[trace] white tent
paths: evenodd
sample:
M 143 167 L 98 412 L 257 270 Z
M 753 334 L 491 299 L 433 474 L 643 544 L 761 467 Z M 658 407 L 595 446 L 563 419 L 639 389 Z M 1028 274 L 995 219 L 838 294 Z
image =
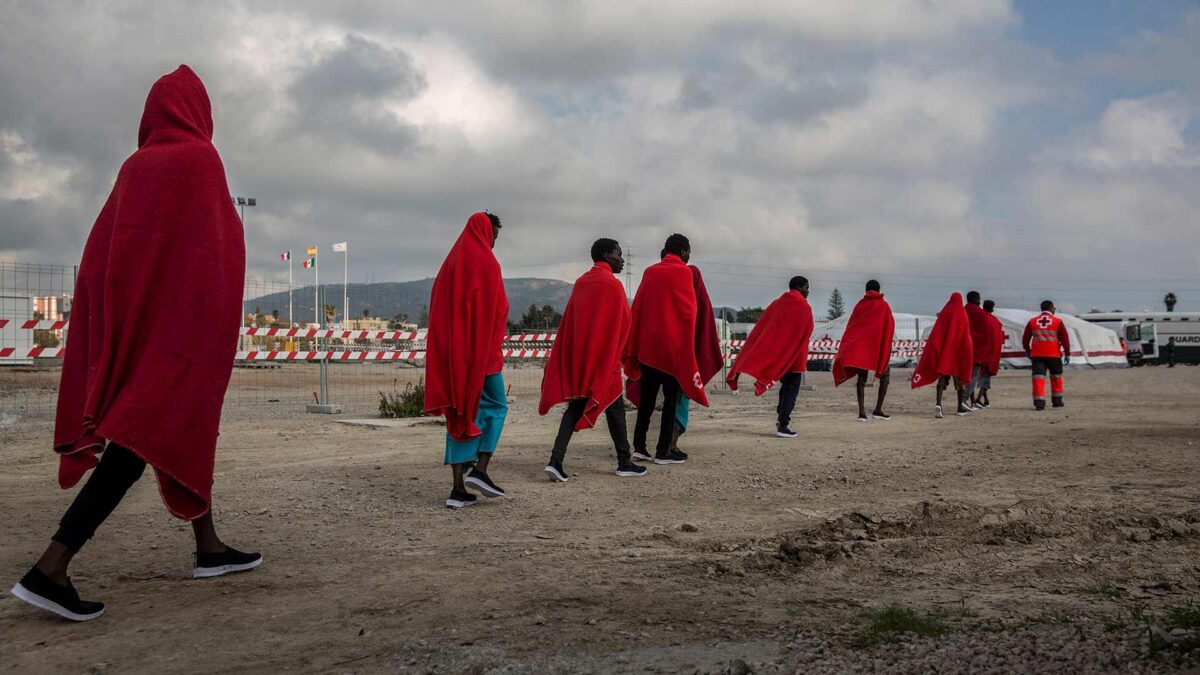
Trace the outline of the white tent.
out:
M 1068 314 L 1055 314 L 1065 322 L 1071 343 L 1070 367 L 1128 367 L 1125 351 L 1116 332 L 1088 322 Z M 994 314 L 1002 323 L 1005 333 L 1005 342 L 1002 354 L 1002 363 L 1011 368 L 1027 368 L 1031 365 L 1023 350 L 1022 341 L 1025 325 L 1039 313 L 1021 309 L 996 308 Z
M 895 323 L 894 340 L 916 340 L 922 337 L 934 323 L 936 317 L 925 315 L 917 315 L 898 312 L 893 312 Z M 844 334 L 845 328 L 849 320 L 849 313 L 839 318 L 814 327 L 812 340 L 818 340 L 825 339 L 840 340 Z

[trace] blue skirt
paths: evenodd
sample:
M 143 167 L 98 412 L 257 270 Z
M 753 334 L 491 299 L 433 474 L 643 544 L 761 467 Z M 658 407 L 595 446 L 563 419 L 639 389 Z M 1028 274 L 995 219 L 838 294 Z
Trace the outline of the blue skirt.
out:
M 480 435 L 465 441 L 455 441 L 447 432 L 444 464 L 456 464 L 475 461 L 479 453 L 492 453 L 496 450 L 505 421 L 508 409 L 504 381 L 500 373 L 485 376 L 479 408 L 475 422 L 481 431 Z

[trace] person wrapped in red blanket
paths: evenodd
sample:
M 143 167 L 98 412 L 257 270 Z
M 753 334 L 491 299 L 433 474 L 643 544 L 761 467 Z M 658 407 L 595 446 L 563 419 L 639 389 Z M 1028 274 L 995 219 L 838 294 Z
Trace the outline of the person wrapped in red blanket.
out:
M 507 414 L 507 394 L 501 373 L 504 364 L 502 349 L 509 306 L 499 263 L 494 254 L 493 247 L 502 227 L 499 217 L 489 213 L 479 212 L 472 215 L 439 270 L 431 291 L 426 352 L 425 413 L 445 416 L 447 425 L 444 462 L 452 468 L 453 488 L 446 504 L 450 509 L 473 505 L 477 498 L 466 490 L 468 486 L 489 497 L 505 497 L 505 491 L 492 481 L 487 470 L 498 444 Z
M 592 428 L 603 410 L 618 459 L 617 476 L 639 476 L 645 474 L 646 469 L 631 462 L 622 389 L 621 356 L 629 334 L 631 315 L 625 290 L 618 277 L 625 264 L 619 243 L 614 239 L 602 238 L 593 243 L 591 250 L 592 267 L 576 280 L 562 318 L 544 371 L 538 413 L 543 416 L 556 404 L 567 402 L 549 462 L 544 470 L 553 480 L 565 482 L 569 479 L 563 465 L 567 447 L 574 432 Z
M 230 195 L 221 159 L 212 143 L 213 125 L 210 102 L 203 83 L 189 67 L 183 66 L 155 82 L 146 99 L 138 135 L 138 148 L 124 163 L 88 238 L 79 267 L 57 405 L 54 447 L 60 456 L 59 483 L 65 489 L 77 484 L 88 471 L 94 469 L 72 503 L 45 553 L 12 591 L 16 597 L 76 622 L 97 618 L 104 612 L 102 603 L 81 601 L 67 574 L 69 563 L 149 466 L 155 471 L 164 505 L 176 517 L 192 521 L 196 545 L 196 577 L 253 569 L 263 560 L 258 553 L 243 553 L 225 546 L 215 531 L 211 509 L 211 492 L 221 411 L 237 348 L 245 267 L 243 228 Z M 187 347 L 163 336 L 172 334 L 187 334 Z
M 748 337 L 727 377 L 728 386 L 736 392 L 740 375 L 744 373 L 754 378 L 755 395 L 759 397 L 779 381 L 780 385 L 777 415 L 776 436 L 792 439 L 798 435 L 790 429 L 791 417 L 802 381 L 802 374 L 807 371 L 809 344 L 814 325 L 813 312 L 808 302 L 809 282 L 804 276 L 795 276 L 789 282 L 789 290 L 770 303 Z
M 981 306 L 982 300 L 980 292 L 972 290 L 967 293 L 965 310 L 967 314 L 973 348 L 972 366 L 972 375 L 970 383 L 966 386 L 967 408 L 973 411 L 977 408 L 981 379 L 988 376 L 988 368 L 992 358 L 994 334 L 990 320 L 992 317 Z
M 638 381 L 640 395 L 633 439 L 633 459 L 641 461 L 653 461 L 657 464 L 678 464 L 687 459 L 680 451 L 670 449 L 675 425 L 673 412 L 678 405 L 680 393 L 706 407 L 708 402 L 696 356 L 695 344 L 698 309 L 693 277 L 687 265 L 690 255 L 690 242 L 682 234 L 673 234 L 666 240 L 663 260 L 645 270 L 632 307 L 632 325 L 629 340 L 622 360 L 627 378 Z M 646 438 L 660 388 L 664 398 L 662 420 L 655 454 L 652 459 L 646 450 Z
M 990 347 L 986 365 L 975 377 L 977 392 L 973 406 L 986 408 L 990 406 L 990 396 L 989 396 L 991 377 L 998 374 L 1004 345 L 1006 338 L 1002 323 L 994 316 L 995 302 L 989 298 L 983 302 L 983 306 L 989 335 Z
M 961 294 L 955 291 L 938 315 L 934 325 L 926 340 L 926 344 L 911 380 L 911 388 L 917 388 L 937 382 L 935 412 L 935 418 L 942 418 L 942 394 L 953 379 L 957 395 L 957 406 L 956 415 L 963 416 L 970 412 L 964 397 L 964 386 L 970 382 L 974 353 L 969 323 Z
M 702 382 L 705 387 L 722 367 L 724 358 L 716 328 L 715 315 L 710 297 L 699 268 L 689 264 L 697 300 L 697 318 L 695 336 L 695 347 L 698 371 Z M 690 418 L 690 399 L 681 392 L 675 411 L 675 423 L 670 448 L 686 460 L 687 454 L 678 448 L 678 438 L 688 430 Z M 629 400 L 636 406 L 639 399 L 635 398 L 639 392 L 638 382 L 632 379 L 628 384 L 628 391 L 634 395 Z M 665 257 L 665 249 L 659 257 Z
M 867 281 L 865 295 L 855 306 L 847 323 L 832 365 L 832 373 L 835 387 L 855 376 L 858 407 L 858 421 L 868 422 L 865 406 L 865 388 L 869 371 L 874 371 L 878 384 L 877 402 L 870 416 L 877 420 L 887 420 L 891 417 L 882 410 L 890 381 L 890 362 L 894 336 L 895 322 L 890 306 L 884 299 L 880 283 L 874 279 Z

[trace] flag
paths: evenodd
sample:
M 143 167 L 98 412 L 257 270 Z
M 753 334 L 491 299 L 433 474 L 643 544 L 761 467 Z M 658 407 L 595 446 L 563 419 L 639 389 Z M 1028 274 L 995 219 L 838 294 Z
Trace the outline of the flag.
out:
M 318 248 L 316 247 L 308 247 L 307 252 L 308 256 L 316 256 L 318 252 Z
M 332 250 L 335 252 L 347 252 L 347 242 L 342 242 L 340 243 L 336 243 L 332 245 Z
M 316 263 L 316 258 L 308 258 L 303 263 L 303 267 L 307 269 L 307 268 L 311 268 L 315 267 Z
M 291 258 L 291 252 L 290 250 L 280 254 L 280 257 L 281 261 L 289 261 Z

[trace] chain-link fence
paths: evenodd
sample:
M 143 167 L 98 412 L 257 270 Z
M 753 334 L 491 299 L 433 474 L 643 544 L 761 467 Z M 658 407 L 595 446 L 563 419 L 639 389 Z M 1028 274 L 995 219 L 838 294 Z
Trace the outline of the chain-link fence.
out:
M 7 262 L 0 261 L 0 355 L 0 385 L 0 427 L 6 419 L 49 420 L 53 417 L 63 346 L 69 339 L 69 318 L 77 271 L 73 266 Z M 344 352 L 423 352 L 423 341 L 367 338 L 327 339 L 285 336 L 290 328 L 314 329 L 318 317 L 327 321 L 326 326 L 357 331 L 393 331 L 418 328 L 400 316 L 386 320 L 370 318 L 371 291 L 357 292 L 352 296 L 361 317 L 342 322 L 343 291 L 340 284 L 322 285 L 319 292 L 312 286 L 291 286 L 286 282 L 251 278 L 246 281 L 243 304 L 243 332 L 261 333 L 240 336 L 238 351 L 243 356 L 252 352 L 300 353 L 313 351 Z M 303 411 L 319 391 L 320 361 L 302 357 L 298 360 L 236 360 L 226 399 L 226 413 L 245 418 Z M 402 392 L 406 386 L 419 384 L 424 373 L 424 360 L 410 358 L 385 361 L 329 361 L 329 402 L 341 405 L 348 415 L 369 415 L 377 413 L 382 394 Z M 543 360 L 532 355 L 508 360 L 503 374 L 512 394 L 520 396 L 535 395 L 540 388 Z M 510 345 L 522 352 L 546 353 L 549 342 L 525 340 Z M 316 317 L 314 307 L 333 307 L 332 316 Z M 163 336 L 167 339 L 188 339 L 184 336 Z M 37 320 L 39 328 L 24 327 Z

